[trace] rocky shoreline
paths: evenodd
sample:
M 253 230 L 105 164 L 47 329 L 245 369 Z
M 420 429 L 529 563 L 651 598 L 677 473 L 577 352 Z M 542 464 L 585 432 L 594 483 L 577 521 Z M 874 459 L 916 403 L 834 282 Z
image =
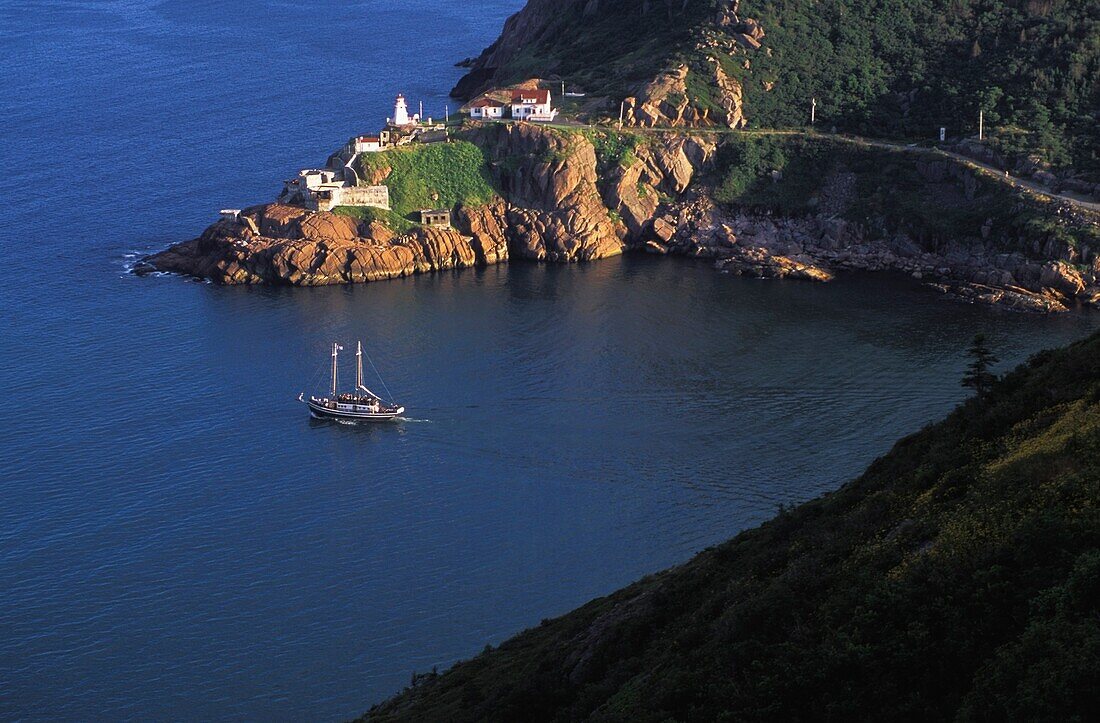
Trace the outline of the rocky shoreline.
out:
M 885 241 L 868 241 L 862 228 L 841 219 L 819 216 L 785 218 L 764 214 L 726 211 L 704 197 L 678 204 L 654 222 L 654 237 L 644 244 L 648 252 L 715 259 L 716 268 L 730 274 L 763 278 L 791 278 L 825 282 L 832 280 L 838 270 L 897 271 L 925 281 L 926 286 L 955 300 L 996 305 L 1016 310 L 1044 313 L 1066 311 L 1075 300 L 1095 305 L 1100 299 L 1100 289 L 1095 288 L 1095 277 L 1086 278 L 1076 267 L 1062 260 L 1036 261 L 1018 253 L 997 253 L 981 243 L 952 243 L 940 253 L 926 250 L 903 233 Z
M 271 204 L 244 209 L 236 220 L 224 219 L 207 228 L 199 238 L 179 244 L 143 260 L 134 270 L 139 273 L 151 270 L 179 273 L 209 280 L 221 284 L 278 284 L 302 286 L 365 282 L 433 271 L 483 265 L 495 257 L 496 249 L 482 247 L 475 241 L 449 229 L 421 228 L 399 237 L 381 223 L 359 223 L 354 219 L 328 212 L 313 212 L 293 206 Z
M 243 210 L 236 220 L 220 220 L 198 237 L 144 259 L 135 270 L 183 273 L 224 284 L 320 285 L 365 282 L 427 272 L 490 265 L 514 259 L 564 263 L 594 260 L 631 250 L 714 259 L 718 270 L 736 275 L 830 281 L 838 270 L 894 271 L 909 274 L 952 299 L 1043 313 L 1063 311 L 1075 303 L 1100 303 L 1100 259 L 1091 251 L 1049 239 L 1027 245 L 1015 238 L 1011 247 L 984 227 L 970 238 L 945 240 L 920 239 L 901 230 L 885 236 L 842 218 L 839 212 L 850 200 L 854 183 L 839 173 L 816 213 L 793 217 L 717 203 L 706 177 L 717 155 L 715 138 L 691 133 L 663 135 L 633 149 L 629 164 L 601 158 L 590 135 L 523 124 L 473 124 L 462 136 L 482 149 L 499 198 L 485 205 L 454 207 L 452 229 L 420 227 L 398 234 L 382 223 L 273 203 Z M 940 160 L 920 165 L 930 184 L 970 193 L 964 166 Z

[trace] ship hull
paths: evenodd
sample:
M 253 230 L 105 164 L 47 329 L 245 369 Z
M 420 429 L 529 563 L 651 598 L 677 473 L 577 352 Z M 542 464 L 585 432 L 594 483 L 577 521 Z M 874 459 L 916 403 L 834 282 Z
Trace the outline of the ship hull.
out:
M 304 400 L 314 418 L 336 420 L 362 422 L 385 422 L 394 420 L 405 411 L 403 407 L 375 412 L 340 409 L 335 409 L 331 407 L 316 403 L 311 400 Z

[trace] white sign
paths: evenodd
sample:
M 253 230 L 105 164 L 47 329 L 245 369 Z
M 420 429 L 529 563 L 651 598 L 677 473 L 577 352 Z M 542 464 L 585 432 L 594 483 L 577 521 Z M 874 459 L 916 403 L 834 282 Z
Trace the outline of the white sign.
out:
M 945 127 L 941 127 L 939 133 L 939 139 L 941 142 L 945 141 L 946 131 Z

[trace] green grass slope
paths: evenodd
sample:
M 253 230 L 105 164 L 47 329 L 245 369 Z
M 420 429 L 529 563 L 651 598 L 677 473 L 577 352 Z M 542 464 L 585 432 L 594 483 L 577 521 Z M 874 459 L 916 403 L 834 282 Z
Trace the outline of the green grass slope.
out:
M 1062 350 L 1042 353 L 1000 381 L 986 402 L 968 401 L 943 421 L 903 440 L 852 483 L 702 553 L 683 566 L 655 575 L 522 634 L 440 675 L 423 675 L 414 686 L 368 713 L 370 721 L 545 721 L 924 720 L 1095 720 L 1100 709 L 1100 343 L 1100 334 Z
M 356 170 L 361 178 L 368 179 L 385 175 L 381 182 L 389 188 L 391 209 L 389 213 L 375 209 L 360 209 L 342 208 L 337 212 L 383 220 L 399 231 L 420 220 L 416 211 L 427 208 L 452 208 L 457 205 L 478 206 L 491 202 L 498 195 L 492 185 L 486 157 L 480 147 L 465 141 L 455 141 L 450 143 L 416 144 L 378 153 L 363 153 L 355 161 Z

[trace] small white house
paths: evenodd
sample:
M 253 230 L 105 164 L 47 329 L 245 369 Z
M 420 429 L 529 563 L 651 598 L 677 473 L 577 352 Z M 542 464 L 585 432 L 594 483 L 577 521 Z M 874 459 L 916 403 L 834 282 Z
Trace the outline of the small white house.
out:
M 503 118 L 506 104 L 491 98 L 486 97 L 482 97 L 469 105 L 471 118 L 484 119 L 499 119 Z
M 549 89 L 539 89 L 537 90 L 515 90 L 512 95 L 511 110 L 512 117 L 519 120 L 526 120 L 546 122 L 553 121 L 559 112 L 552 107 L 551 96 Z
M 380 137 L 374 136 L 358 136 L 352 140 L 354 154 L 379 152 L 383 150 L 383 146 Z

